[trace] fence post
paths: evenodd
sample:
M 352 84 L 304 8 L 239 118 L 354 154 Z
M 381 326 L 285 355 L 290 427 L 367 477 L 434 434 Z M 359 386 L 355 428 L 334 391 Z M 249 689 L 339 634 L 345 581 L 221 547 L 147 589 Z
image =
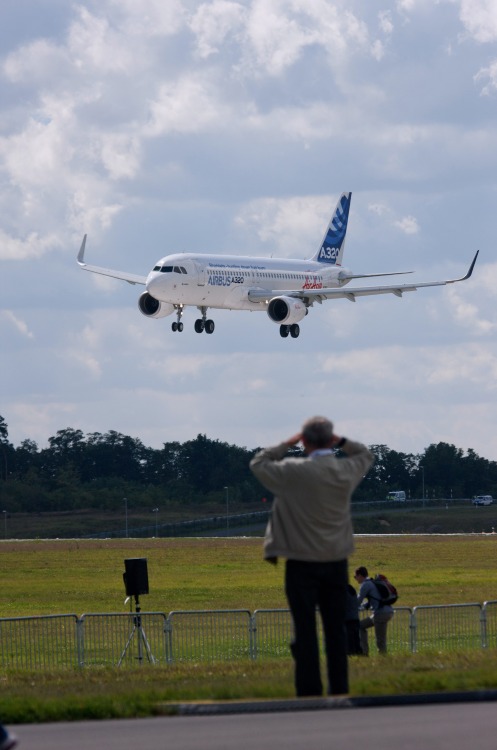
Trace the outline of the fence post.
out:
M 251 613 L 249 619 L 249 650 L 250 658 L 254 660 L 257 658 L 257 626 L 255 613 Z
M 85 666 L 84 629 L 84 615 L 79 618 L 76 618 L 76 630 L 77 652 L 78 665 L 81 669 Z
M 173 655 L 172 632 L 172 623 L 171 612 L 165 618 L 164 624 L 165 646 L 166 663 L 173 664 Z
M 416 613 L 417 607 L 414 607 L 411 614 L 410 619 L 410 630 L 411 652 L 416 654 L 417 648 L 417 624 Z
M 488 647 L 487 632 L 487 602 L 484 602 L 480 612 L 480 617 L 481 639 L 481 645 L 484 649 Z

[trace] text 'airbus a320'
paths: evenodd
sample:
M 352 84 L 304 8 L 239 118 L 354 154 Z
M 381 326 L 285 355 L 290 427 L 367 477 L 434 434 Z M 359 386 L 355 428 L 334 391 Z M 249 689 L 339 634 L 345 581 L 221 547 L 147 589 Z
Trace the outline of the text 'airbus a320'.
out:
M 466 280 L 471 276 L 479 252 L 477 252 L 465 276 L 456 279 L 407 284 L 355 287 L 347 286 L 354 279 L 400 275 L 405 272 L 354 274 L 342 265 L 351 197 L 350 191 L 340 197 L 321 244 L 315 254 L 307 260 L 262 258 L 261 257 L 191 253 L 169 255 L 159 260 L 147 277 L 87 264 L 84 260 L 86 234 L 77 257 L 78 263 L 85 270 L 146 286 L 138 301 L 139 310 L 147 317 L 158 318 L 176 314 L 171 330 L 181 332 L 183 328 L 182 315 L 186 306 L 196 307 L 201 315 L 194 323 L 195 332 L 213 334 L 215 322 L 207 317 L 208 309 L 265 311 L 270 320 L 279 325 L 280 336 L 298 338 L 300 331 L 299 324 L 308 313 L 313 304 L 328 299 L 345 298 L 354 302 L 357 297 L 390 293 L 400 297 L 406 292 L 415 291 L 419 288 L 444 285 Z

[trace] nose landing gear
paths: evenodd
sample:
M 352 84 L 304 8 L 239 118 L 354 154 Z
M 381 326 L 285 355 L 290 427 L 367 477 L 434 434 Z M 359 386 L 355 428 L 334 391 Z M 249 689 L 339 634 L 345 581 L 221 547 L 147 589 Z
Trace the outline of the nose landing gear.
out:
M 181 319 L 183 312 L 183 305 L 179 305 L 175 306 L 175 310 L 176 308 L 177 321 L 173 322 L 171 326 L 173 332 L 182 332 L 184 327 L 183 323 Z

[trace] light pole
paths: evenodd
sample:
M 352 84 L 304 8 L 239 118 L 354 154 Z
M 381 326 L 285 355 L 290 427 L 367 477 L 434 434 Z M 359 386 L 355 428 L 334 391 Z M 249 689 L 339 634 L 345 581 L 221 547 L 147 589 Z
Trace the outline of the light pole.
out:
M 123 498 L 123 499 L 125 507 L 125 537 L 128 538 L 128 514 L 127 497 Z
M 7 512 L 8 511 L 4 510 L 2 512 L 4 516 L 4 537 L 6 540 L 7 536 Z
M 420 467 L 422 471 L 422 493 L 423 509 L 425 505 L 425 483 L 424 466 L 421 465 Z
M 226 493 L 226 525 L 227 531 L 229 528 L 229 490 L 228 486 L 225 486 L 224 489 Z
M 153 513 L 155 514 L 155 537 L 158 537 L 158 514 L 159 508 L 157 507 L 153 509 Z

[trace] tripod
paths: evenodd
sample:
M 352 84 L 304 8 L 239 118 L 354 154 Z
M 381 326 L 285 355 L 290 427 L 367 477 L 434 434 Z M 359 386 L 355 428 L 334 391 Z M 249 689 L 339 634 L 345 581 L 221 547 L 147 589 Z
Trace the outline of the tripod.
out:
M 136 633 L 138 640 L 138 654 L 137 658 L 140 665 L 143 663 L 143 652 L 145 649 L 148 661 L 153 664 L 155 663 L 155 659 L 152 653 L 144 630 L 142 625 L 141 612 L 139 601 L 139 596 L 135 593 L 135 615 L 133 618 L 133 627 L 122 653 L 117 666 L 121 666 L 123 660 Z

